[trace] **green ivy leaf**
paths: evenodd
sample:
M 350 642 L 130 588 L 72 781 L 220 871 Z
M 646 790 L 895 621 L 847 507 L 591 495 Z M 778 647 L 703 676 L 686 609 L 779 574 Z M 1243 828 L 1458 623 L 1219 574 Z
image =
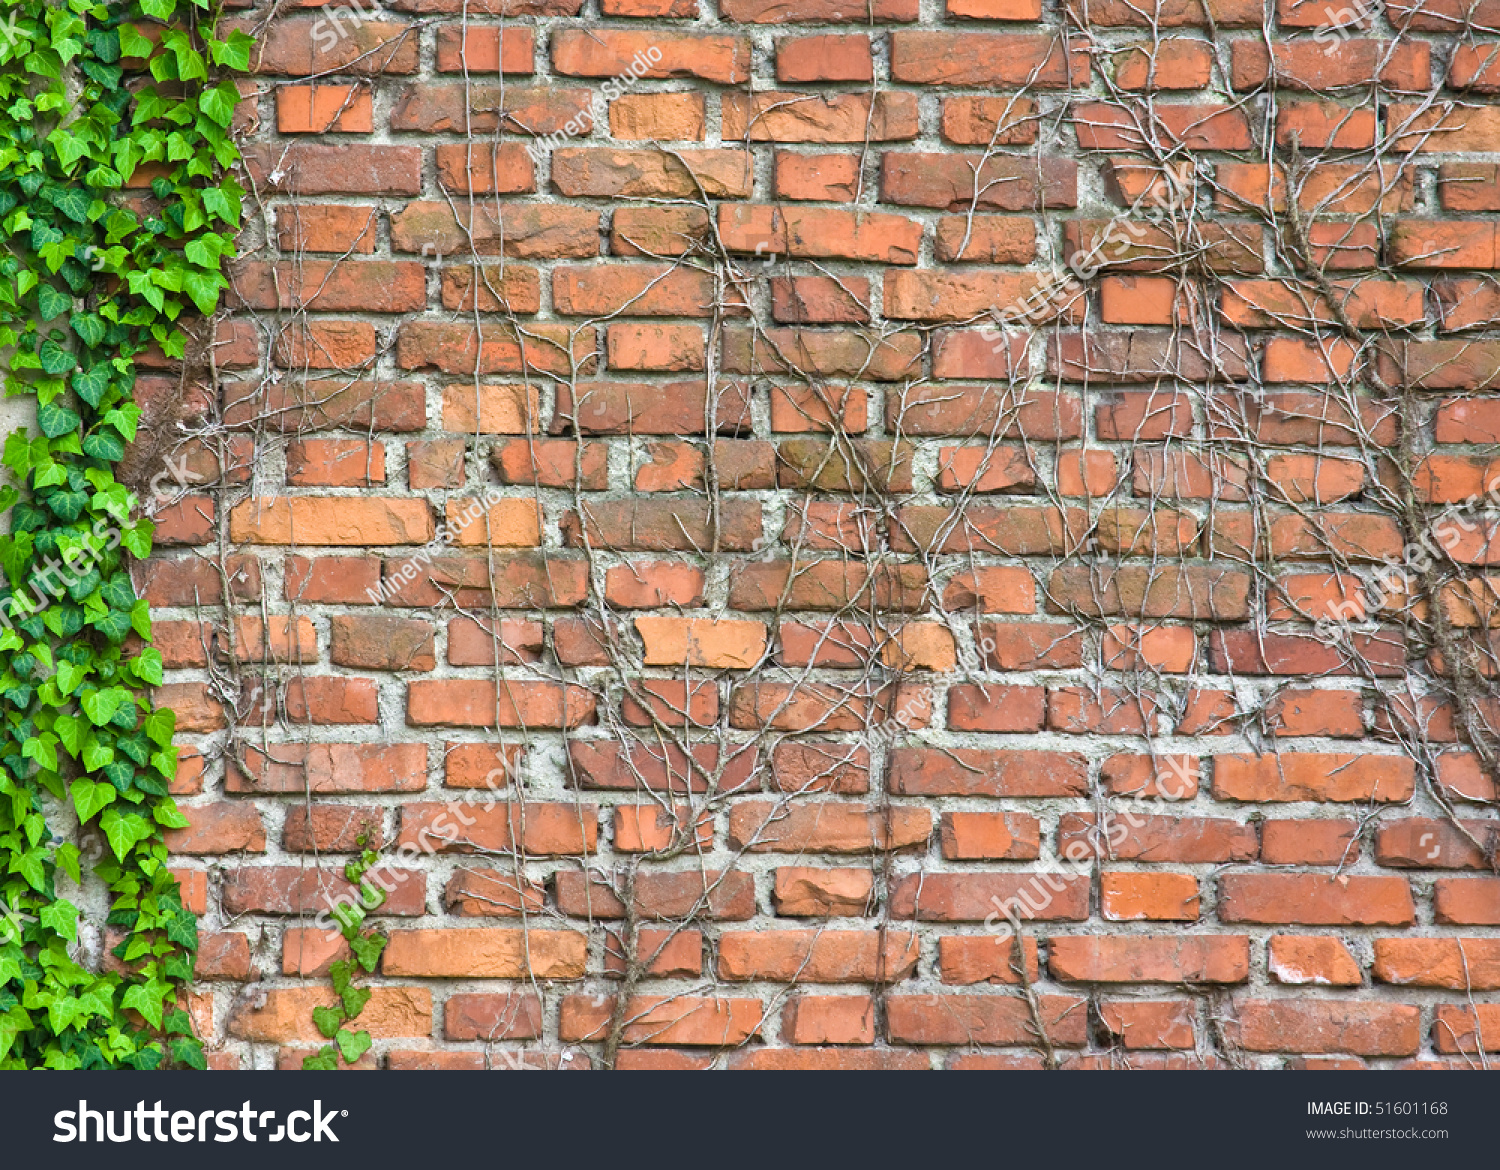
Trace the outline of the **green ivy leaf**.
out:
M 76 906 L 64 899 L 59 899 L 43 906 L 37 914 L 40 924 L 54 931 L 69 942 L 76 941 L 77 935 L 77 920 L 79 911 Z
M 50 375 L 63 375 L 74 369 L 77 363 L 75 355 L 50 337 L 41 345 L 38 354 L 44 372 Z M 56 437 L 55 432 L 47 431 L 44 426 L 44 431 L 51 437 Z M 72 429 L 78 425 L 76 421 L 67 429 Z
M 69 788 L 76 813 L 81 823 L 87 823 L 99 812 L 115 801 L 117 794 L 115 788 L 110 784 L 101 784 L 82 777 L 73 781 Z
M 339 1030 L 344 1018 L 342 1014 L 338 1009 L 324 1005 L 319 1005 L 313 1009 L 313 1020 L 321 1035 L 331 1040 Z
M 184 278 L 184 287 L 196 306 L 205 316 L 213 313 L 217 303 L 220 289 L 227 286 L 225 279 L 217 273 L 190 272 Z
M 56 749 L 57 737 L 52 735 L 29 738 L 22 746 L 22 757 L 34 760 L 42 767 L 54 772 L 58 771 L 59 763 Z
M 314 1055 L 304 1058 L 302 1068 L 307 1071 L 338 1071 L 338 1055 L 333 1045 L 326 1045 Z
M 161 652 L 153 647 L 147 647 L 134 659 L 134 668 L 136 675 L 142 682 L 152 686 L 158 686 L 162 684 L 164 676 L 164 667 Z
M 165 746 L 170 745 L 175 731 L 175 712 L 169 709 L 156 709 L 144 720 L 144 732 L 157 744 Z
M 366 972 L 373 973 L 387 942 L 385 936 L 377 933 L 357 935 L 348 942 L 355 957 Z
M 95 726 L 103 726 L 109 723 L 129 696 L 122 688 L 107 688 L 102 690 L 98 690 L 84 696 L 80 704 L 84 712 Z
M 119 49 L 121 57 L 143 59 L 149 58 L 155 50 L 155 43 L 140 33 L 133 25 L 126 23 L 119 26 Z M 153 14 L 147 11 L 148 16 Z
M 9 868 L 10 872 L 19 873 L 34 890 L 41 891 L 45 890 L 45 859 L 43 849 L 33 848 L 12 856 Z
M 61 694 L 65 696 L 70 694 L 88 677 L 89 671 L 87 667 L 65 660 L 58 662 L 55 680 Z M 69 745 L 69 751 L 76 756 L 77 749 Z M 65 717 L 72 726 L 72 717 Z M 68 744 L 68 740 L 64 739 L 63 743 Z
M 65 842 L 57 847 L 54 855 L 57 866 L 76 884 L 81 884 L 82 878 L 80 860 L 80 852 L 77 846 L 70 842 Z
M 166 920 L 165 927 L 169 940 L 186 951 L 193 952 L 198 949 L 198 940 L 196 918 L 187 910 L 181 910 L 176 913 L 169 915 Z
M 148 521 L 143 520 L 134 525 L 121 531 L 121 543 L 132 555 L 141 560 L 148 558 L 151 551 L 154 526 Z
M 48 438 L 55 438 L 74 431 L 80 426 L 79 416 L 72 410 L 56 402 L 51 402 L 39 407 L 37 414 L 39 427 Z M 70 356 L 68 368 L 72 368 L 72 360 Z
M 240 99 L 237 89 L 231 81 L 226 80 L 211 89 L 205 90 L 199 100 L 199 106 L 202 111 L 221 126 L 227 127 L 231 124 L 235 107 Z
M 83 441 L 83 451 L 89 456 L 109 462 L 118 462 L 124 455 L 124 443 L 119 437 L 102 431 L 89 434 Z
M 73 376 L 70 384 L 79 397 L 93 407 L 98 407 L 108 389 L 110 380 L 110 370 L 107 364 L 101 362 Z
M 122 1005 L 126 1008 L 138 1011 L 153 1028 L 160 1028 L 163 1019 L 165 990 L 158 985 L 150 983 L 140 983 L 129 987 L 122 998 Z
M 128 852 L 138 843 L 153 836 L 154 830 L 151 823 L 143 817 L 132 813 L 123 813 L 117 808 L 112 807 L 105 810 L 100 819 L 100 827 L 104 832 L 117 860 L 123 860 Z
M 353 1064 L 371 1047 L 372 1041 L 370 1033 L 366 1031 L 352 1033 L 345 1029 L 340 1029 L 335 1040 L 346 1063 Z
M 351 1020 L 359 1015 L 371 997 L 370 988 L 350 986 L 341 991 L 341 1000 L 346 1017 Z
M 177 1037 L 170 1041 L 169 1048 L 173 1061 L 178 1064 L 200 1071 L 207 1070 L 206 1056 L 201 1041 L 191 1037 Z
M 66 714 L 57 716 L 53 725 L 53 729 L 68 752 L 75 757 L 79 756 L 83 744 L 90 733 L 87 723 L 75 716 Z M 58 666 L 58 677 L 61 678 L 63 666 L 72 667 L 72 663 L 60 662 Z
M 43 283 L 38 288 L 39 315 L 42 321 L 49 321 L 65 313 L 71 312 L 73 305 L 72 297 L 51 285 Z
M 166 828 L 180 829 L 189 827 L 190 823 L 173 801 L 165 801 L 158 804 L 153 811 L 153 816 L 157 823 Z
M 130 633 L 133 625 L 129 611 L 112 610 L 91 623 L 113 643 L 121 643 Z
M 106 334 L 105 322 L 94 313 L 72 314 L 69 324 L 84 345 L 91 349 L 99 347 L 104 341 Z

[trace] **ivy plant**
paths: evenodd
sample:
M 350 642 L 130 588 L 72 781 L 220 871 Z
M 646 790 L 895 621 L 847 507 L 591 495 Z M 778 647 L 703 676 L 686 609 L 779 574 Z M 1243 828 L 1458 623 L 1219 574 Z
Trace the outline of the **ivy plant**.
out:
M 37 426 L 9 434 L 2 455 L 14 483 L 0 489 L 0 509 L 9 509 L 9 529 L 0 544 L 0 1068 L 205 1067 L 185 1006 L 198 929 L 167 866 L 164 830 L 187 824 L 168 791 L 176 768 L 173 712 L 152 707 L 147 689 L 162 683 L 163 658 L 150 644 L 151 620 L 128 575 L 128 560 L 150 554 L 154 527 L 114 472 L 141 419 L 133 396 L 136 357 L 153 345 L 172 358 L 184 356 L 183 314 L 213 314 L 226 281 L 221 269 L 240 222 L 242 190 L 227 171 L 238 160 L 230 129 L 238 92 L 230 73 L 247 70 L 251 39 L 238 31 L 219 36 L 218 14 L 206 1 L 5 0 L 0 18 L 0 352 L 8 353 L 5 394 L 35 400 Z M 91 873 L 110 892 L 107 919 L 87 926 L 121 936 L 110 962 L 87 962 L 77 893 Z
M 385 901 L 385 892 L 365 880 L 366 873 L 380 861 L 380 854 L 367 847 L 367 835 L 362 833 L 357 843 L 363 848 L 360 857 L 346 864 L 345 877 L 359 894 L 359 905 L 352 905 L 341 901 L 332 912 L 353 957 L 334 961 L 330 967 L 330 978 L 339 1002 L 331 1006 L 321 1005 L 313 1009 L 314 1024 L 329 1043 L 303 1061 L 304 1070 L 334 1070 L 340 1067 L 340 1058 L 351 1066 L 371 1047 L 372 1039 L 368 1030 L 354 1031 L 344 1026 L 356 1020 L 373 994 L 367 987 L 354 984 L 353 978 L 361 968 L 368 974 L 373 973 L 388 942 L 387 936 L 378 930 L 365 928 L 364 923 L 369 911 L 380 907 Z

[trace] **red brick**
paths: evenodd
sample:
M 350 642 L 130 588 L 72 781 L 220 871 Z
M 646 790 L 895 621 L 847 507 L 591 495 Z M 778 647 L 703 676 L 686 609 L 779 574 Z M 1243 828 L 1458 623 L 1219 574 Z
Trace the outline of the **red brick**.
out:
M 920 946 L 915 934 L 869 930 L 785 930 L 781 931 L 725 931 L 719 938 L 718 976 L 730 981 L 806 982 L 815 983 L 897 983 L 916 969 Z
M 1413 794 L 1415 769 L 1412 760 L 1397 756 L 1361 756 L 1352 754 L 1283 752 L 1279 754 L 1218 756 L 1214 758 L 1214 794 L 1219 799 L 1254 801 L 1406 801 Z
M 1187 1000 L 1159 1001 L 1129 1000 L 1112 1000 L 1101 1004 L 1101 1020 L 1107 1031 L 1128 1051 L 1159 1049 L 1190 1049 L 1195 1047 L 1195 1011 L 1193 1003 Z
M 434 669 L 435 663 L 433 627 L 427 622 L 384 615 L 335 615 L 331 620 L 331 661 L 338 665 L 367 669 L 424 671 Z
M 782 1037 L 794 1044 L 873 1044 L 875 1037 L 875 1016 L 873 999 L 868 996 L 814 996 L 802 995 L 789 1000 L 782 1014 Z
M 1297 985 L 1312 984 L 1338 986 L 1359 986 L 1363 980 L 1360 967 L 1343 942 L 1334 937 L 1293 935 L 1271 936 L 1268 948 L 1268 969 L 1273 978 L 1279 983 Z
M 551 36 L 553 69 L 563 75 L 615 79 L 630 70 L 636 76 L 653 78 L 693 77 L 731 86 L 748 80 L 751 50 L 748 37 L 710 36 L 638 31 L 562 29 Z
M 1038 731 L 1042 728 L 1044 719 L 1045 692 L 1041 687 L 965 684 L 950 688 L 948 696 L 948 726 L 956 730 L 1003 732 L 1025 732 Z
M 640 927 L 636 939 L 636 960 L 650 976 L 661 978 L 701 977 L 703 966 L 703 937 L 701 932 L 676 928 Z M 627 969 L 625 945 L 616 932 L 610 931 L 606 933 L 605 969 L 608 974 L 623 975 Z
M 1338 1053 L 1385 1057 L 1415 1054 L 1419 1045 L 1420 1009 L 1404 1004 L 1315 1000 L 1248 1000 L 1239 1002 L 1236 1019 L 1225 1022 L 1226 1034 L 1235 1044 L 1251 1052 Z
M 533 70 L 535 46 L 535 29 L 526 26 L 500 28 L 445 24 L 437 28 L 437 67 L 440 72 L 468 72 L 476 74 L 530 74 Z
M 500 686 L 490 680 L 418 680 L 408 684 L 407 719 L 411 726 L 485 727 L 573 727 L 592 721 L 595 707 L 594 696 L 583 688 L 542 682 L 507 682 Z
M 801 802 L 781 806 L 767 801 L 740 801 L 730 810 L 729 841 L 731 848 L 760 852 L 794 852 L 863 853 L 925 845 L 932 829 L 931 813 L 925 809 L 904 807 L 880 810 L 857 804 Z
M 853 81 L 873 81 L 873 67 L 870 40 L 865 34 L 808 36 L 782 39 L 776 43 L 776 71 L 778 80 L 787 83 Z
M 370 133 L 373 129 L 373 108 L 371 91 L 368 87 L 320 84 L 309 86 L 284 86 L 276 89 L 277 128 L 282 133 Z
M 1407 817 L 1377 829 L 1376 835 L 1376 861 L 1385 866 L 1428 869 L 1491 868 L 1486 858 L 1496 847 L 1497 822 L 1485 820 L 1464 820 L 1455 825 L 1446 820 L 1420 817 Z
M 1241 983 L 1249 978 L 1249 940 L 1242 936 L 1198 936 L 1136 935 L 1129 937 L 1051 937 L 1049 944 L 1049 967 L 1054 977 L 1064 981 L 1096 982 Z
M 427 748 L 421 744 L 306 744 L 290 743 L 247 748 L 242 758 L 245 771 L 234 761 L 226 767 L 226 793 L 340 793 L 416 791 L 426 787 Z
M 1346 861 L 1352 862 L 1359 857 L 1360 849 L 1356 841 L 1356 821 L 1340 819 L 1294 820 L 1267 819 L 1261 825 L 1262 857 L 1266 863 L 1274 865 L 1337 865 Z
M 705 97 L 700 94 L 625 94 L 610 103 L 609 118 L 611 135 L 618 141 L 702 141 L 706 135 Z
M 235 1038 L 264 1043 L 321 1043 L 323 1039 L 313 1022 L 313 1009 L 318 1006 L 332 1006 L 338 999 L 330 987 L 306 986 L 270 989 L 262 1000 L 258 997 L 241 1005 L 230 1018 L 229 1034 Z M 360 1016 L 360 1026 L 377 1038 L 430 1037 L 432 1030 L 432 1002 L 430 992 L 423 988 L 395 986 L 372 987 L 371 997 Z
M 372 724 L 378 721 L 378 684 L 368 679 L 333 677 L 312 677 L 299 675 L 286 681 L 284 695 L 286 716 L 290 722 L 312 725 Z
M 972 203 L 982 210 L 1018 211 L 1044 207 L 1071 207 L 1077 204 L 1077 165 L 1068 159 L 1044 158 L 1039 166 L 1005 158 L 910 152 L 886 152 L 881 159 L 881 200 L 899 205 L 967 211 Z
M 1087 763 L 1082 755 L 1041 751 L 897 748 L 891 751 L 889 781 L 892 792 L 909 796 L 985 795 L 990 796 L 1027 797 L 1080 796 L 1087 791 Z
M 340 871 L 290 865 L 280 866 L 241 866 L 227 876 L 221 895 L 225 910 L 230 914 L 315 915 L 332 911 L 344 899 L 360 905 L 362 896 Z M 368 912 L 381 915 L 416 916 L 425 912 L 425 874 L 408 868 L 383 866 L 380 875 L 379 889 L 384 892 L 384 901 Z
M 1223 818 L 1150 816 L 1132 810 L 1108 818 L 1101 829 L 1095 813 L 1064 813 L 1058 823 L 1058 848 L 1072 856 L 1075 842 L 1082 857 L 1098 856 L 1124 861 L 1195 863 L 1254 861 L 1260 849 L 1254 826 Z M 1167 783 L 1177 778 L 1169 773 Z
M 783 916 L 862 916 L 870 909 L 875 877 L 871 870 L 848 868 L 779 867 L 775 870 L 773 896 L 777 914 Z
M 960 1045 L 1028 1045 L 1035 1041 L 1035 1028 L 1027 1001 L 1015 995 L 891 995 L 887 1000 L 887 1026 L 892 1043 Z M 1069 996 L 1045 995 L 1038 997 L 1041 1017 L 1052 1045 L 1066 1047 L 1083 1047 L 1086 1037 L 1086 1023 L 1082 1001 Z
M 1033 982 L 1039 978 L 1038 947 L 1035 938 L 1025 938 L 1020 952 L 1016 950 L 1016 939 L 988 933 L 981 935 L 943 936 L 939 938 L 939 970 L 943 983 L 969 986 L 976 983 L 1018 984 L 1021 980 L 1020 969 L 1024 961 L 1026 977 Z
M 416 196 L 421 188 L 422 150 L 418 146 L 356 145 L 324 145 L 302 140 L 293 144 L 255 144 L 244 151 L 246 169 L 254 181 L 264 189 L 303 196 L 330 194 Z M 319 61 L 318 69 L 327 68 Z
M 673 872 L 651 872 L 638 875 L 635 888 L 635 913 L 644 918 L 654 920 L 679 920 L 699 912 L 711 919 L 725 921 L 743 921 L 754 917 L 756 905 L 754 880 L 747 872 L 695 869 Z M 592 919 L 618 919 L 626 917 L 627 909 L 613 885 L 575 871 L 562 871 L 557 874 L 556 889 L 559 910 L 570 916 Z
M 1017 813 L 965 812 L 944 812 L 941 816 L 940 832 L 943 856 L 950 860 L 1034 860 L 1040 855 L 1039 824 L 1035 817 Z
M 1113 921 L 1193 921 L 1199 917 L 1198 881 L 1190 874 L 1149 872 L 1105 872 L 1101 877 L 1102 909 L 1105 920 Z
M 1290 923 L 1309 925 L 1370 925 L 1403 926 L 1415 922 L 1415 911 L 1409 884 L 1404 878 L 1393 877 L 1268 873 L 1225 874 L 1220 880 L 1219 916 L 1225 922 Z
M 1448 1053 L 1463 1052 L 1470 1058 L 1463 1067 L 1473 1067 L 1473 1058 L 1482 1046 L 1485 1051 L 1496 1051 L 1497 1028 L 1500 1028 L 1500 1012 L 1493 1003 L 1482 1003 L 1467 1007 L 1445 1004 L 1438 1005 L 1434 1030 L 1435 1046 L 1439 1052 Z
M 471 927 L 467 928 L 435 928 L 392 931 L 381 961 L 382 974 L 395 977 L 572 979 L 582 976 L 587 948 L 585 936 L 570 931 Z
M 474 1040 L 494 1041 L 541 1038 L 542 1010 L 540 999 L 532 993 L 460 993 L 449 998 L 444 1005 L 444 1038 L 457 1041 Z
M 266 833 L 259 811 L 252 806 L 223 802 L 184 806 L 179 809 L 190 823 L 184 828 L 167 830 L 166 840 L 169 851 L 180 854 L 211 855 L 246 852 L 259 853 L 266 850 Z
M 627 1002 L 624 1040 L 633 1043 L 731 1048 L 744 1043 L 759 1032 L 765 1023 L 764 1010 L 759 999 L 724 998 L 637 996 Z M 559 1034 L 564 1042 L 601 1041 L 608 1034 L 611 1001 L 604 997 L 572 995 L 562 999 Z
M 966 871 L 962 873 L 933 873 L 903 877 L 894 887 L 890 904 L 892 917 L 922 921 L 1004 923 L 1008 909 L 1013 909 L 1021 919 L 1083 921 L 1088 917 L 1089 881 L 1086 876 L 1059 876 L 1053 872 L 1033 873 L 1021 872 L 989 873 Z
M 775 191 L 778 196 L 786 199 L 846 202 L 853 200 L 858 183 L 859 159 L 856 154 L 804 154 L 778 150 L 775 155 L 774 172 Z
M 430 803 L 403 804 L 397 845 L 410 845 L 437 852 L 503 851 L 519 848 L 529 854 L 570 855 L 592 852 L 597 844 L 597 806 L 589 805 L 548 804 L 531 802 L 524 804 L 497 804 L 490 800 L 483 805 L 457 801 L 446 804 Z
M 333 73 L 363 75 L 416 73 L 418 66 L 418 38 L 412 25 L 399 21 L 343 21 L 338 27 L 339 36 L 329 37 L 334 30 L 327 22 L 318 27 L 325 18 L 298 17 L 284 13 L 263 28 L 256 29 L 257 44 L 251 68 L 263 75 L 300 76 Z
M 1277 43 L 1269 53 L 1264 44 L 1253 39 L 1239 39 L 1233 43 L 1231 78 L 1235 89 L 1252 89 L 1274 73 L 1277 84 L 1285 88 L 1318 91 L 1371 84 L 1376 79 L 1396 90 L 1426 90 L 1430 77 L 1430 46 L 1424 41 L 1399 41 L 1393 45 L 1371 40 L 1355 39 L 1325 45 L 1307 41 Z
M 1500 878 L 1443 878 L 1434 882 L 1433 904 L 1435 922 L 1446 924 L 1469 925 L 1500 925 Z
M 551 179 L 554 188 L 568 198 L 696 198 L 700 185 L 709 195 L 718 198 L 744 198 L 750 195 L 751 177 L 749 153 L 735 150 L 680 150 L 667 157 L 654 152 L 595 148 L 566 147 L 553 150 Z
M 726 140 L 789 143 L 850 143 L 913 140 L 918 134 L 917 102 L 914 94 L 894 91 L 880 91 L 873 98 L 867 94 L 837 94 L 825 92 L 759 91 L 751 94 L 725 93 L 722 99 L 722 132 Z

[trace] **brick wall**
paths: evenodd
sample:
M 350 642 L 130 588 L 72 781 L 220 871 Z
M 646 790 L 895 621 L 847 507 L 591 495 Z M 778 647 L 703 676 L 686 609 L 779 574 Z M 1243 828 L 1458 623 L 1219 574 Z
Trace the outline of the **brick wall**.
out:
M 197 1010 L 219 1067 L 293 1067 L 319 1040 L 311 1018 L 341 944 L 316 922 L 362 837 L 389 857 L 391 893 L 372 918 L 391 937 L 361 1022 L 376 1038 L 365 1065 L 412 1067 L 1466 1067 L 1500 1044 L 1500 878 L 1495 877 L 1495 545 L 1486 500 L 1500 434 L 1497 251 L 1500 5 L 1422 0 L 1414 7 L 1164 0 L 1155 21 L 1122 0 L 1064 9 L 1046 0 L 393 0 L 363 14 L 298 5 L 239 13 L 261 43 L 241 115 L 251 222 L 210 360 L 145 378 L 151 454 L 186 458 L 193 486 L 159 504 L 159 553 L 142 571 L 186 745 L 174 856 L 204 928 Z

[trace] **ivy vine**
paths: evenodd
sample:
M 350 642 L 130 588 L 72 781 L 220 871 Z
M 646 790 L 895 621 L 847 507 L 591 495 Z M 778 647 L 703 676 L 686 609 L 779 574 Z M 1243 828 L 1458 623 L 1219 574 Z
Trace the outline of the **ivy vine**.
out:
M 361 834 L 358 843 L 362 848 L 361 856 L 345 865 L 345 877 L 360 895 L 356 906 L 342 901 L 331 912 L 354 958 L 335 960 L 330 966 L 330 979 L 339 1002 L 331 1006 L 320 1005 L 313 1010 L 313 1020 L 321 1035 L 332 1042 L 303 1060 L 304 1070 L 336 1070 L 340 1059 L 351 1066 L 371 1047 L 372 1037 L 367 1030 L 353 1031 L 345 1026 L 360 1015 L 372 995 L 369 988 L 354 984 L 353 979 L 361 967 L 367 974 L 373 973 L 388 942 L 388 937 L 377 929 L 363 927 L 367 914 L 384 904 L 385 892 L 363 879 L 365 875 L 380 859 L 379 853 L 367 847 L 367 834 Z
M 0 18 L 0 352 L 8 352 L 5 395 L 35 398 L 38 435 L 18 430 L 5 440 L 3 460 L 16 482 L 0 489 L 0 509 L 10 509 L 9 532 L 0 539 L 0 946 L 0 1068 L 205 1067 L 185 1006 L 198 929 L 167 866 L 164 829 L 186 825 L 167 789 L 176 771 L 173 712 L 153 708 L 146 691 L 164 678 L 145 601 L 136 597 L 126 566 L 151 552 L 153 526 L 114 472 L 141 419 L 133 396 L 136 357 L 153 344 L 172 357 L 184 356 L 183 313 L 212 314 L 226 283 L 221 262 L 233 253 L 243 191 L 226 172 L 239 158 L 229 130 L 239 91 L 226 72 L 247 70 L 251 40 L 240 31 L 218 36 L 218 12 L 204 0 L 137 0 L 103 4 L 77 0 L 4 0 Z M 103 927 L 124 933 L 110 965 L 91 960 L 80 935 L 80 895 L 88 870 L 108 888 L 110 905 Z M 132 632 L 147 644 L 141 650 L 126 646 Z M 97 855 L 81 852 L 84 841 L 98 842 Z

